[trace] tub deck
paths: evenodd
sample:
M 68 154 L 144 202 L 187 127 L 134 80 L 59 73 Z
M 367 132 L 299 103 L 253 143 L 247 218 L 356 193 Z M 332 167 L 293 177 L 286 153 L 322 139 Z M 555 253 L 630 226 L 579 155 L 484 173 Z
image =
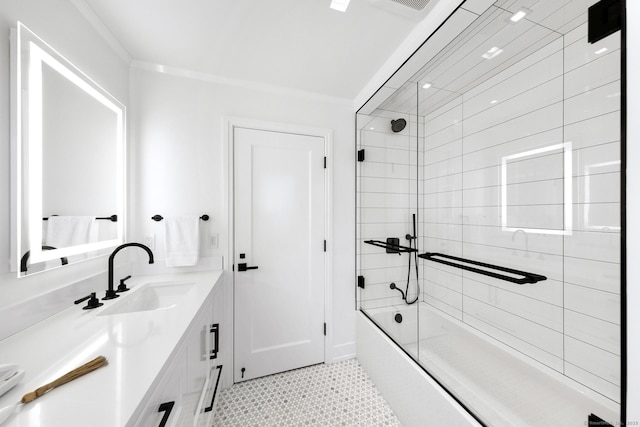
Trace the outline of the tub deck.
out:
M 619 418 L 619 405 L 530 358 L 443 314 L 422 301 L 419 306 L 398 306 L 368 310 L 367 314 L 395 341 L 399 344 L 435 378 L 488 425 L 509 427 L 514 426 L 584 426 L 590 413 L 592 413 L 614 425 Z M 403 314 L 403 323 L 397 323 L 392 319 L 397 312 Z M 418 337 L 418 322 L 420 329 Z

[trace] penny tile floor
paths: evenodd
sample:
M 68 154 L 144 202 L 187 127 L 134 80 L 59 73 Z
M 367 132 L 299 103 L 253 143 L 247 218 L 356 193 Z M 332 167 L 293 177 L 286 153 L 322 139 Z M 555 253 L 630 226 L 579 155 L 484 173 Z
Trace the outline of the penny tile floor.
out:
M 315 365 L 239 383 L 220 392 L 213 427 L 242 426 L 402 426 L 356 359 L 351 359 L 340 363 Z

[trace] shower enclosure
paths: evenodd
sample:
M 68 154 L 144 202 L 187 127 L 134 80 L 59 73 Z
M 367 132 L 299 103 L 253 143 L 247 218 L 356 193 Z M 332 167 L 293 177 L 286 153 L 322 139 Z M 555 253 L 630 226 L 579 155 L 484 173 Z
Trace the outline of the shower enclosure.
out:
M 588 12 L 595 0 L 500 0 L 493 3 L 464 2 L 357 113 L 357 307 L 441 385 L 482 424 L 493 426 L 584 426 L 589 421 L 617 425 L 624 414 L 621 349 L 623 296 L 621 242 L 623 231 L 622 178 L 624 150 L 621 116 L 623 105 L 621 59 L 624 54 L 621 30 L 600 28 Z

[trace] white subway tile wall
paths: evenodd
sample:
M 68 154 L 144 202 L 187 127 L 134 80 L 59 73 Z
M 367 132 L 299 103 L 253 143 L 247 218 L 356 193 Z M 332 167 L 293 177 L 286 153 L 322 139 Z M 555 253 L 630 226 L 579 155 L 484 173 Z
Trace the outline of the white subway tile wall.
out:
M 402 117 L 390 114 L 384 117 L 360 116 L 358 120 L 363 120 L 358 137 L 358 150 L 365 150 L 365 161 L 358 163 L 357 221 L 358 237 L 358 270 L 365 278 L 367 290 L 360 295 L 360 308 L 369 310 L 396 305 L 404 305 L 400 292 L 389 288 L 390 283 L 394 283 L 404 291 L 407 285 L 408 255 L 387 254 L 384 249 L 364 243 L 365 240 L 376 240 L 384 242 L 390 237 L 398 238 L 400 245 L 409 246 L 405 236 L 412 233 L 412 214 L 416 213 L 418 204 L 418 164 L 417 148 L 420 143 L 416 137 L 418 121 L 416 116 L 402 116 L 408 123 L 402 132 L 392 132 L 390 121 Z M 409 298 L 414 299 L 417 295 L 417 284 L 414 272 L 409 283 Z M 387 333 L 396 334 L 398 328 L 390 328 Z M 413 341 L 418 337 L 414 334 L 410 334 Z M 401 332 L 406 335 L 406 326 Z M 398 341 L 405 338 L 397 336 Z M 415 271 L 415 263 L 411 269 Z
M 421 251 L 442 253 L 541 274 L 549 279 L 535 284 L 517 285 L 428 261 L 423 262 L 421 282 L 424 301 L 443 312 L 487 334 L 532 359 L 555 370 L 615 402 L 620 402 L 620 143 L 620 37 L 616 34 L 594 45 L 588 45 L 586 23 L 543 46 L 539 50 L 424 117 L 424 140 L 419 140 L 424 179 L 421 183 Z M 571 168 L 571 187 L 565 183 L 568 164 Z M 563 146 L 557 144 L 572 144 L 566 159 Z M 606 52 L 594 54 L 604 46 Z

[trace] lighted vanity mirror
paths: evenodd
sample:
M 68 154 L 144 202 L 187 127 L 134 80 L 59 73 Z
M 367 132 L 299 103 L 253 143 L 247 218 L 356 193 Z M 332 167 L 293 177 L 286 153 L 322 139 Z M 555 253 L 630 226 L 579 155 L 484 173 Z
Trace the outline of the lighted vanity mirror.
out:
M 125 107 L 117 100 L 40 38 L 22 24 L 18 22 L 15 40 L 15 54 L 14 80 L 16 91 L 14 105 L 16 116 L 14 133 L 15 225 L 16 267 L 19 276 L 100 255 L 109 248 L 121 244 L 124 239 L 124 184 Z

